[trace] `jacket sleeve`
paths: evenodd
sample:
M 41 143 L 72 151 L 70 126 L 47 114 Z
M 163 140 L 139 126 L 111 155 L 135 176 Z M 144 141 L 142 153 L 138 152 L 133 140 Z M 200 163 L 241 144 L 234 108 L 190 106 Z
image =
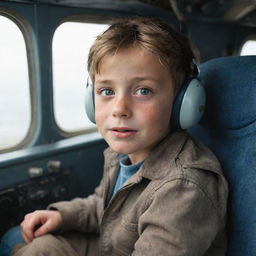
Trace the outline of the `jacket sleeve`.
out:
M 76 198 L 70 201 L 64 201 L 51 204 L 48 207 L 49 210 L 55 210 L 59 211 L 62 217 L 63 223 L 60 231 L 75 230 L 85 232 L 92 232 L 99 233 L 99 223 L 102 217 L 103 211 L 103 179 L 99 186 L 95 190 L 94 194 L 91 195 L 86 198 Z
M 176 179 L 165 183 L 155 190 L 151 197 L 151 201 L 147 209 L 139 220 L 139 238 L 136 242 L 132 256 L 143 256 L 141 255 L 154 256 L 158 255 L 167 256 L 197 256 L 204 255 L 217 236 L 218 232 L 225 226 L 225 210 L 218 209 L 218 200 L 226 200 L 226 195 L 221 199 L 210 199 L 205 191 L 192 181 L 185 179 Z

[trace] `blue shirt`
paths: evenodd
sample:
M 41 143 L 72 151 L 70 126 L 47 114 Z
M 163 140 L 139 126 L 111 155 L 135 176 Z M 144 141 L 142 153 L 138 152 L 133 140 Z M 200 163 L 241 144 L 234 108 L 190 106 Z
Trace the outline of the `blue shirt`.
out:
M 131 163 L 127 155 L 126 155 L 122 157 L 121 157 L 119 161 L 120 167 L 119 174 L 113 191 L 113 195 L 117 192 L 128 179 L 135 174 L 143 163 L 143 161 L 140 162 L 134 165 L 131 165 Z

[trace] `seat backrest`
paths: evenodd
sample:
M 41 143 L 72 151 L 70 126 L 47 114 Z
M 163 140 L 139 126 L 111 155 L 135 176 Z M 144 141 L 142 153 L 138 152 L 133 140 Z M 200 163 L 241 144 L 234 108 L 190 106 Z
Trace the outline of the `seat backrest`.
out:
M 229 183 L 230 192 L 228 210 L 228 256 L 256 256 L 256 56 L 238 56 L 236 57 L 224 57 L 211 60 L 200 65 L 200 76 L 206 90 L 206 95 L 207 103 L 205 113 L 200 124 L 189 130 L 192 135 L 197 138 L 210 147 L 220 160 L 224 173 Z

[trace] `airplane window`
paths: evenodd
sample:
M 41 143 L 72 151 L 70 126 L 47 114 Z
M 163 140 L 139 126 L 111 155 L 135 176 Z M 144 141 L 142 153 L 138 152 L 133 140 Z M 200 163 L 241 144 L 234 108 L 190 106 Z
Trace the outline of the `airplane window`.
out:
M 28 67 L 26 49 L 24 38 L 22 32 L 14 22 L 8 18 L 0 15 L 0 83 L 0 150 L 1 150 L 15 146 L 23 140 L 27 134 L 30 126 L 31 118 L 31 108 L 29 84 Z
M 242 47 L 240 55 L 256 55 L 256 41 L 254 40 L 249 40 L 247 41 L 246 41 Z
M 56 122 L 60 129 L 66 132 L 71 133 L 96 127 L 88 119 L 85 112 L 85 88 L 88 74 L 87 71 L 87 58 L 89 49 L 98 34 L 105 30 L 109 26 L 105 24 L 82 23 L 78 22 L 65 22 L 57 28 L 53 38 L 53 78 L 54 100 L 54 113 Z

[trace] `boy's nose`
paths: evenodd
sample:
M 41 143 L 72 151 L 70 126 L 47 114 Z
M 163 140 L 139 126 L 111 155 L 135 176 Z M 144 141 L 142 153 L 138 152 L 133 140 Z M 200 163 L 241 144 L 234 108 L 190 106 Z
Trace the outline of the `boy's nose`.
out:
M 123 96 L 118 98 L 117 98 L 114 103 L 113 111 L 113 115 L 114 117 L 118 117 L 127 118 L 131 116 L 131 112 L 130 103 L 127 97 Z

